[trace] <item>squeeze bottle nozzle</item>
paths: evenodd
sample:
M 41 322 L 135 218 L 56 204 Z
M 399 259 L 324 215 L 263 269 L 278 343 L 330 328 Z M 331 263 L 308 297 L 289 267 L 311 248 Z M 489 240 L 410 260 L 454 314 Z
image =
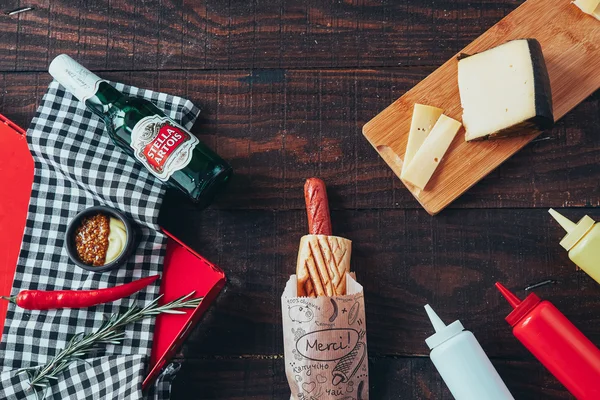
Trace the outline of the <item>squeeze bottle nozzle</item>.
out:
M 497 288 L 513 309 L 513 310 L 506 318 L 506 320 L 512 327 L 517 323 L 534 308 L 538 305 L 541 300 L 538 296 L 531 292 L 524 300 L 521 300 L 504 286 L 497 281 L 495 285 Z
M 461 322 L 457 320 L 448 325 L 445 324 L 429 305 L 425 305 L 425 309 L 430 320 L 435 330 L 435 334 L 426 339 L 426 344 L 432 349 L 447 341 L 465 330 Z
M 521 303 L 521 300 L 504 286 L 500 283 L 498 281 L 495 285 L 496 287 L 501 293 L 509 303 L 512 307 L 513 309 L 518 307 Z
M 549 209 L 549 212 L 552 216 L 563 228 L 567 233 L 565 237 L 561 240 L 560 245 L 568 251 L 570 251 L 590 230 L 594 226 L 595 222 L 592 218 L 586 215 L 576 224 L 553 209 Z
M 569 258 L 585 272 L 597 282 L 600 283 L 600 223 L 596 223 L 591 217 L 587 215 L 582 218 L 576 224 L 553 209 L 549 209 L 549 212 L 552 216 L 567 232 L 566 236 L 560 241 L 560 245 L 568 251 Z
M 436 332 L 440 332 L 442 330 L 446 327 L 446 325 L 439 317 L 431 307 L 430 307 L 428 303 L 425 307 L 426 312 Z
M 571 233 L 575 228 L 576 224 L 555 210 L 551 208 L 550 207 L 549 212 L 552 216 L 563 228 L 567 233 Z

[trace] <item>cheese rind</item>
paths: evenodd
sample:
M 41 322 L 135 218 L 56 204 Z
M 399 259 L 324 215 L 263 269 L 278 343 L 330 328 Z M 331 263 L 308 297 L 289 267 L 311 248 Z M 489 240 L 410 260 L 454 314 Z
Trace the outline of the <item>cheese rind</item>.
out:
M 422 190 L 424 190 L 451 144 L 454 138 L 462 125 L 461 123 L 445 115 L 441 115 L 437 122 L 415 155 L 412 161 L 404 171 L 403 169 L 402 179 Z
M 415 104 L 414 106 L 411 124 L 409 134 L 403 165 L 407 167 L 420 147 L 443 112 L 443 110 L 435 107 L 419 104 Z M 405 168 L 403 168 L 401 178 L 404 173 Z
M 461 55 L 458 64 L 458 82 L 463 114 L 462 120 L 466 131 L 465 137 L 467 141 L 495 137 L 509 136 L 534 132 L 549 128 L 554 124 L 550 83 L 541 47 L 536 39 L 521 39 L 508 42 L 496 47 L 471 56 Z
M 572 3 L 579 8 L 585 13 L 593 16 L 600 21 L 600 0 L 576 0 Z

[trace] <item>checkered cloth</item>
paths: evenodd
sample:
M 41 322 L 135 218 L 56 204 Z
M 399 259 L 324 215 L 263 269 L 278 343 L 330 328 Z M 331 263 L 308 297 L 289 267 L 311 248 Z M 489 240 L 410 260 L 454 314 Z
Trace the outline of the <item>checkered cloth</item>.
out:
M 26 134 L 35 163 L 35 174 L 26 227 L 13 285 L 12 296 L 25 289 L 55 290 L 107 288 L 161 272 L 166 242 L 165 236 L 159 233 L 157 219 L 164 189 L 161 183 L 111 142 L 102 121 L 53 80 Z M 42 311 L 27 311 L 10 304 L 0 346 L 0 399 L 23 399 L 32 395 L 26 374 L 15 374 L 19 368 L 44 364 L 62 349 L 75 333 L 91 331 L 100 326 L 105 315 L 123 311 L 135 305 L 145 306 L 158 296 L 159 285 L 158 281 L 133 297 L 89 308 Z M 47 399 L 142 399 L 141 384 L 147 372 L 146 362 L 151 350 L 154 320 L 147 319 L 127 327 L 123 345 L 108 345 L 103 352 L 83 362 L 74 364 L 46 394 Z M 138 246 L 126 265 L 111 272 L 93 273 L 83 270 L 70 261 L 64 246 L 64 235 L 68 222 L 83 209 L 97 205 L 107 205 L 122 211 L 137 224 Z M 115 83 L 116 88 L 127 94 L 147 98 L 188 129 L 192 126 L 199 111 L 189 100 Z M 170 393 L 170 381 L 177 369 L 172 367 L 158 381 L 148 397 L 167 400 Z

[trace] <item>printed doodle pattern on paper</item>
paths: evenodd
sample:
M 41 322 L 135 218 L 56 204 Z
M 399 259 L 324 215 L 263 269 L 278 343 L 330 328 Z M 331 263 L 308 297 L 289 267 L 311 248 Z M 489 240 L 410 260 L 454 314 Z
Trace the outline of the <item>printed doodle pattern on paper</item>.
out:
M 293 329 L 291 331 L 294 336 L 296 342 L 297 341 L 303 336 L 306 335 L 306 331 L 305 330 L 301 328 L 296 328 L 298 329 L 291 328 Z
M 365 381 L 361 381 L 358 386 L 357 395 L 357 400 L 364 400 L 363 395 L 363 390 L 365 383 Z
M 362 290 L 354 294 L 342 296 L 310 298 L 282 295 L 284 346 L 286 373 L 291 392 L 291 400 L 368 400 L 368 360 L 365 321 L 364 296 Z M 290 287 L 295 289 L 295 281 Z
M 309 360 L 318 361 L 334 361 L 342 358 L 353 351 L 360 337 L 359 332 L 353 329 L 347 328 L 337 328 L 335 329 L 327 329 L 315 331 L 305 334 L 296 340 L 296 351 Z
M 314 391 L 317 385 L 315 382 L 306 382 L 302 384 L 302 389 L 306 392 L 310 394 L 311 393 Z
M 314 313 L 309 307 L 302 305 L 297 305 L 289 308 L 289 316 L 292 321 L 297 322 L 308 322 L 312 321 L 314 317 Z
M 294 356 L 295 359 L 299 361 L 305 360 L 304 359 L 304 358 L 298 351 L 294 349 L 292 352 Z
M 353 325 L 356 321 L 357 320 L 360 308 L 359 302 L 357 300 L 351 308 L 348 314 L 348 323 L 349 325 Z
M 335 322 L 338 316 L 338 306 L 336 302 L 333 298 L 330 298 L 330 299 L 333 309 L 332 315 L 330 316 L 329 321 L 331 323 Z
M 298 396 L 298 400 L 319 400 L 323 395 L 322 391 L 317 394 L 308 396 L 303 393 L 299 393 Z
M 337 385 L 348 382 L 356 373 L 363 363 L 366 355 L 366 347 L 364 343 L 358 342 L 352 351 L 341 359 L 340 359 L 332 372 L 332 384 Z

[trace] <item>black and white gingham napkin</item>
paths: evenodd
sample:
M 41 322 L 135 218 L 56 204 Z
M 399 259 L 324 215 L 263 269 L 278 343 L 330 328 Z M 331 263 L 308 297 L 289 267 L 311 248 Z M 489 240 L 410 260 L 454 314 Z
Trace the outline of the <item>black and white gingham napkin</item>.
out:
M 161 183 L 113 144 L 105 131 L 103 122 L 54 80 L 44 97 L 27 133 L 28 143 L 35 162 L 35 175 L 25 231 L 11 296 L 24 289 L 50 290 L 107 288 L 161 272 L 167 238 L 158 231 L 157 219 L 164 188 Z M 31 395 L 26 374 L 15 375 L 19 368 L 44 364 L 63 348 L 75 332 L 88 332 L 100 326 L 105 315 L 125 310 L 134 305 L 144 306 L 158 296 L 158 282 L 133 297 L 90 308 L 42 311 L 27 311 L 10 304 L 0 346 L 0 399 L 23 399 Z M 151 349 L 154 319 L 147 319 L 127 327 L 125 340 L 122 345 L 110 345 L 98 356 L 73 365 L 46 394 L 47 399 L 142 399 L 141 384 L 147 371 L 146 365 Z M 113 271 L 102 273 L 87 272 L 71 262 L 64 247 L 64 235 L 68 222 L 82 209 L 101 204 L 119 209 L 134 221 L 138 228 L 138 244 L 127 265 Z M 127 94 L 148 98 L 186 128 L 191 128 L 199 111 L 189 100 L 115 83 L 116 88 Z M 169 398 L 170 376 L 162 376 L 150 396 L 159 400 Z

